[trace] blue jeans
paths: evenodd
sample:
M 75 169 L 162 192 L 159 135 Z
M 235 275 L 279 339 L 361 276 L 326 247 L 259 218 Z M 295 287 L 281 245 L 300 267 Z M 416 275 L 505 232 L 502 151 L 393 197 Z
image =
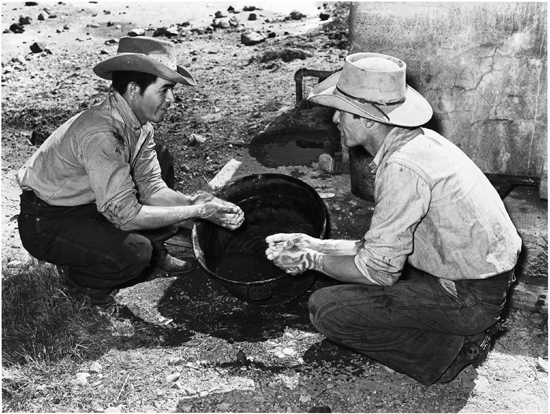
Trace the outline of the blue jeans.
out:
M 310 319 L 319 332 L 334 342 L 350 347 L 378 361 L 394 370 L 405 374 L 425 385 L 430 385 L 437 381 L 457 356 L 467 336 L 481 333 L 500 319 L 509 286 L 514 279 L 513 270 L 484 280 L 467 280 L 455 282 L 456 296 L 443 288 L 438 278 L 411 267 L 406 267 L 400 280 L 392 287 L 348 284 L 322 288 L 313 293 L 309 300 Z

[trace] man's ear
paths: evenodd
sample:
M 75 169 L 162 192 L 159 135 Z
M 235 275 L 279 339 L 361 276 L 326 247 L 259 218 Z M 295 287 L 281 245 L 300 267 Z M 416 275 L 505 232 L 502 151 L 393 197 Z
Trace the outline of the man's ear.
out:
M 127 91 L 128 95 L 131 99 L 135 99 L 140 93 L 141 91 L 139 86 L 134 82 L 129 82 L 127 86 Z

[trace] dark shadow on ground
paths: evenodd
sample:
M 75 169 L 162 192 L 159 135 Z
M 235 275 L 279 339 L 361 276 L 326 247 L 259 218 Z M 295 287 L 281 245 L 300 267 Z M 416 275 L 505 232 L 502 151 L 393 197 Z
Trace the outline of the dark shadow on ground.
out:
M 303 294 L 285 303 L 269 306 L 256 306 L 233 297 L 227 290 L 211 278 L 207 273 L 196 265 L 194 270 L 182 277 L 175 280 L 168 289 L 158 305 L 158 309 L 162 316 L 173 320 L 174 324 L 184 327 L 189 330 L 203 333 L 224 339 L 230 342 L 257 341 L 263 341 L 278 337 L 283 334 L 286 328 L 292 328 L 310 332 L 316 332 L 310 322 L 307 302 L 311 293 L 322 285 L 328 283 L 324 278 L 320 278 L 314 285 Z M 179 341 L 174 336 L 170 341 L 171 345 L 177 346 Z

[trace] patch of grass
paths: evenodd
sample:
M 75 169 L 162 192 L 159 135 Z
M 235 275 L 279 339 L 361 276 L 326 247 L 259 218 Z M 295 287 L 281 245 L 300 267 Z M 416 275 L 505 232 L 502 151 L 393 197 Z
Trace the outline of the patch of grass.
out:
M 109 317 L 104 313 L 79 303 L 68 296 L 54 267 L 43 263 L 31 262 L 24 267 L 15 271 L 3 268 L 2 299 L 2 348 L 3 366 L 30 363 L 49 363 L 68 357 L 82 360 L 95 357 L 107 349 L 112 327 Z

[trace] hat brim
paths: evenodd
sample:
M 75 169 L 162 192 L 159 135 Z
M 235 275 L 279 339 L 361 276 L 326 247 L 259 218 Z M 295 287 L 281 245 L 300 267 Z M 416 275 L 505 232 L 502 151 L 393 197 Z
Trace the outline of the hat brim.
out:
M 137 71 L 152 74 L 167 80 L 191 86 L 197 85 L 195 79 L 184 67 L 177 66 L 177 72 L 167 66 L 154 59 L 142 54 L 122 54 L 110 58 L 96 65 L 93 69 L 94 73 L 103 79 L 112 80 L 112 72 L 117 71 Z
M 407 84 L 405 98 L 402 103 L 387 105 L 374 105 L 357 101 L 338 93 L 336 86 L 341 74 L 341 72 L 332 75 L 312 89 L 307 100 L 321 105 L 331 107 L 379 122 L 397 126 L 410 127 L 414 127 L 422 125 L 428 122 L 431 118 L 433 114 L 432 107 L 426 99 L 411 87 Z

